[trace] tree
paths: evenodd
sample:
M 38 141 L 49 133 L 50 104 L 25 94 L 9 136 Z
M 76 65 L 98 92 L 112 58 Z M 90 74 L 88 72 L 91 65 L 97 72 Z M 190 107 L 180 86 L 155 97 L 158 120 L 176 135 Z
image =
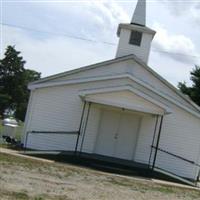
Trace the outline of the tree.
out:
M 27 88 L 28 83 L 39 79 L 41 75 L 41 74 L 33 70 L 25 69 L 24 66 L 26 62 L 22 59 L 24 58 L 20 56 L 20 53 L 22 52 L 16 51 L 14 46 L 8 46 L 5 53 L 4 57 L 0 62 L 0 116 L 4 114 L 5 110 L 11 110 L 14 112 L 14 116 L 18 119 L 24 121 L 25 114 L 29 96 L 29 91 Z
M 15 116 L 16 118 L 21 120 L 24 121 L 29 97 L 30 92 L 29 91 L 27 88 L 27 86 L 29 83 L 37 80 L 40 79 L 41 74 L 33 70 L 27 69 L 26 69 L 22 75 L 23 85 L 22 83 L 21 88 L 23 97 L 19 102 L 16 108 Z
M 178 87 L 183 93 L 188 95 L 196 104 L 200 106 L 200 66 L 195 66 L 195 68 L 191 71 L 190 76 L 191 74 L 191 78 L 190 78 L 192 82 L 193 83 L 191 87 L 188 87 L 185 82 L 181 83 L 178 84 Z
M 7 108 L 9 107 L 9 103 L 11 99 L 11 97 L 9 95 L 5 94 L 4 95 L 1 88 L 0 90 L 0 117 L 3 116 L 4 112 L 6 109 Z

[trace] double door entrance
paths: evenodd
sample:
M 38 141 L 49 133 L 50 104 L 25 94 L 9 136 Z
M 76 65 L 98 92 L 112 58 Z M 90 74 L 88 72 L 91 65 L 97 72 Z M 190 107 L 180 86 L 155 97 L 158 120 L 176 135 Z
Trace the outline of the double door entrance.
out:
M 134 152 L 135 150 L 138 132 L 140 121 L 140 116 L 124 112 L 120 112 L 109 110 L 103 110 L 99 129 L 95 151 L 95 153 L 102 155 L 119 158 L 123 159 L 132 160 L 134 156 Z

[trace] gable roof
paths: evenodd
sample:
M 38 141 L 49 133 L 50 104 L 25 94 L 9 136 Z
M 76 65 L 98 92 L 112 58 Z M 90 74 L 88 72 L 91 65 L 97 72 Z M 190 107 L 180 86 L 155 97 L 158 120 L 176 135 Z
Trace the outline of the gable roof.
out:
M 133 54 L 130 55 L 121 57 L 120 57 L 102 62 L 94 64 L 87 66 L 82 67 L 72 70 L 61 73 L 43 78 L 37 81 L 30 83 L 29 86 L 31 89 L 31 86 L 48 82 L 49 81 L 59 78 L 74 74 L 88 70 L 93 69 L 107 65 L 117 63 L 122 61 L 131 60 L 131 59 L 133 60 L 144 68 L 149 72 L 155 77 L 163 83 L 169 88 L 173 91 L 180 97 L 188 103 L 194 108 L 195 108 L 197 112 L 200 112 L 200 107 L 198 106 L 191 100 L 165 79 L 152 69 L 144 62 L 139 58 Z
M 63 77 L 69 75 L 84 71 L 92 69 L 103 66 L 119 62 L 124 61 L 129 59 L 133 59 L 133 56 L 135 55 L 130 55 L 126 56 L 120 57 L 113 59 L 97 63 L 85 66 L 71 70 L 60 73 L 46 77 L 45 77 L 41 79 L 30 83 L 29 85 L 31 85 L 41 83 L 52 80 L 54 79 Z

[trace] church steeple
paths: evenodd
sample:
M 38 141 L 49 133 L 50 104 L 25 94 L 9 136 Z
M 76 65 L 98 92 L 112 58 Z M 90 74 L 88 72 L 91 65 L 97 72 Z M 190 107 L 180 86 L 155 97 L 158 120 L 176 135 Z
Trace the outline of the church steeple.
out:
M 144 26 L 146 25 L 146 0 L 138 0 L 135 11 L 132 18 L 131 23 L 132 24 L 134 24 Z
M 148 63 L 149 53 L 150 53 L 151 43 L 156 32 L 150 28 L 146 27 L 146 0 L 138 0 L 135 11 L 132 18 L 131 23 L 127 23 L 119 24 L 117 34 L 120 39 L 119 40 L 118 48 L 117 50 L 116 57 L 120 57 L 129 55 L 133 54 L 140 58 L 143 62 Z

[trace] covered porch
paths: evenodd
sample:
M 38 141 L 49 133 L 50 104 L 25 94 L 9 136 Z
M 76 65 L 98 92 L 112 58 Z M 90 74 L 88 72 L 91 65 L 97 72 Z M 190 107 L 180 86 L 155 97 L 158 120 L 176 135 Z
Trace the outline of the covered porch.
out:
M 77 138 L 75 152 L 80 154 L 84 153 L 104 159 L 114 160 L 120 163 L 127 163 L 128 162 L 136 164 L 140 165 L 146 168 L 152 167 L 155 163 L 156 155 L 156 151 L 151 147 L 159 144 L 159 136 L 161 131 L 163 116 L 170 113 L 170 110 L 166 106 L 140 91 L 129 86 L 122 87 L 110 88 L 106 88 L 94 90 L 86 90 L 80 92 L 80 96 L 84 103 L 80 126 L 80 132 Z

